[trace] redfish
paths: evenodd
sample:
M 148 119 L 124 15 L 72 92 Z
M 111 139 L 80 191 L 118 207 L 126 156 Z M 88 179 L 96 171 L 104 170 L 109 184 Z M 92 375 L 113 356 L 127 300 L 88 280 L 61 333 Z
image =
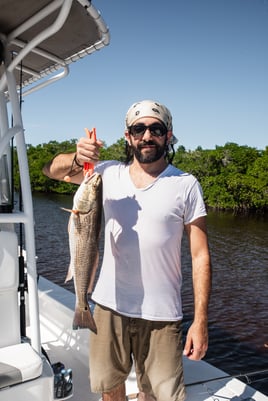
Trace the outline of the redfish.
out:
M 88 301 L 88 294 L 92 292 L 93 287 L 99 260 L 99 241 L 101 228 L 102 212 L 102 180 L 101 175 L 95 172 L 91 175 L 87 174 L 78 189 L 74 197 L 73 209 L 69 221 L 69 236 L 70 258 L 70 265 L 66 280 L 67 281 L 73 277 L 76 297 L 75 313 L 73 320 L 73 329 L 88 328 L 97 334 L 97 328 Z

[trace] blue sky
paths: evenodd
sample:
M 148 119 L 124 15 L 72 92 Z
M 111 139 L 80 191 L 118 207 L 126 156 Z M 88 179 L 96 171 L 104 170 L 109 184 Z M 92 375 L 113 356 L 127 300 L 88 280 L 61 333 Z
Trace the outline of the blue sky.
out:
M 110 45 L 78 62 L 70 64 L 70 76 L 25 98 L 23 104 L 23 118 L 27 143 L 35 145 L 55 140 L 59 142 L 84 136 L 84 127 L 96 127 L 98 138 L 104 140 L 107 145 L 113 144 L 123 135 L 125 114 L 131 104 L 142 99 L 153 99 L 165 104 L 170 110 L 173 116 L 174 133 L 185 148 L 193 150 L 200 146 L 206 149 L 213 149 L 228 142 L 264 149 L 268 143 L 268 0 L 167 0 L 163 1 L 147 0 L 92 0 L 93 5 L 98 9 L 109 27 L 111 38 Z

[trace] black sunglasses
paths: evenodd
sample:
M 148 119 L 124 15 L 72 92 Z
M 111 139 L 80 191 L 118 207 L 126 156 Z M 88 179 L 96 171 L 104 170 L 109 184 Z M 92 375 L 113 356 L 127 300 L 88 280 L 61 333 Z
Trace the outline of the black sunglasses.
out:
M 133 125 L 129 127 L 128 128 L 129 133 L 135 138 L 139 138 L 143 136 L 145 133 L 148 128 L 149 130 L 151 135 L 155 137 L 161 137 L 167 134 L 167 130 L 168 131 L 166 127 L 160 123 L 155 123 L 148 125 L 146 125 L 141 123 L 139 124 Z

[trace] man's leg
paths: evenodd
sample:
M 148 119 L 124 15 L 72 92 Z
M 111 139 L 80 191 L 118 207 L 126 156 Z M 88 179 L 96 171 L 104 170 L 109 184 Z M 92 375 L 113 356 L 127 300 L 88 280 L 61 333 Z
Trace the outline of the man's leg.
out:
M 137 319 L 136 324 L 138 328 L 136 336 L 133 337 L 132 346 L 139 389 L 143 391 L 137 401 L 152 401 L 154 398 L 148 398 L 149 396 L 153 397 L 158 401 L 184 401 L 185 397 L 185 392 L 183 380 L 182 353 L 182 335 L 180 322 L 166 322 L 146 321 L 141 319 Z
M 102 401 L 126 401 L 126 396 L 125 383 L 123 383 L 112 390 L 108 392 L 102 393 Z
M 126 401 L 125 388 L 124 383 L 128 376 L 132 366 L 131 354 L 129 341 L 127 333 L 127 326 L 128 318 L 122 317 L 118 314 L 106 308 L 96 305 L 94 313 L 94 319 L 98 329 L 97 335 L 90 331 L 90 383 L 92 392 L 101 393 L 104 401 Z

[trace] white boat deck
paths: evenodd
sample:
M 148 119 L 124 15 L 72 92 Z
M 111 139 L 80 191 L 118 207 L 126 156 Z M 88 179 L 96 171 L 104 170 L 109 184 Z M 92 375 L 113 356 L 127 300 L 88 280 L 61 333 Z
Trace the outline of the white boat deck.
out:
M 75 295 L 64 289 L 41 277 L 39 283 L 40 314 L 41 324 L 41 343 L 51 359 L 51 363 L 62 362 L 66 368 L 71 368 L 73 372 L 74 392 L 72 401 L 98 401 L 101 395 L 91 393 L 88 376 L 89 372 L 88 364 L 89 330 L 72 330 L 73 311 L 75 300 Z M 268 397 L 264 395 L 247 385 L 237 379 L 231 377 L 227 378 L 227 374 L 203 361 L 196 362 L 190 361 L 185 358 L 184 362 L 185 376 L 185 380 L 187 388 L 187 401 L 267 401 Z M 127 394 L 136 394 L 137 390 L 134 371 L 127 380 Z

